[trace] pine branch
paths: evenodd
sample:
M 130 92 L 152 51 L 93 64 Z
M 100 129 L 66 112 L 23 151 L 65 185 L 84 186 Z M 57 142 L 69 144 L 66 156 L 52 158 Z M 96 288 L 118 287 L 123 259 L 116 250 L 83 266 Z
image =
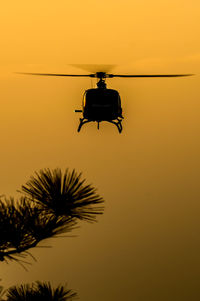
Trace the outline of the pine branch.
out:
M 33 248 L 39 246 L 40 242 L 47 238 L 57 237 L 61 234 L 74 230 L 78 219 L 92 222 L 96 221 L 96 216 L 103 213 L 103 199 L 96 193 L 96 189 L 90 185 L 85 185 L 85 180 L 81 180 L 81 174 L 77 174 L 74 169 L 71 173 L 66 169 L 64 173 L 58 168 L 53 170 L 47 169 L 41 170 L 33 176 L 30 179 L 26 184 L 22 186 L 22 192 L 26 194 L 17 201 L 12 198 L 2 200 L 0 197 L 0 261 L 14 260 L 18 262 L 24 267 L 24 263 L 29 263 L 23 259 L 32 255 L 27 251 Z
M 77 299 L 77 293 L 70 289 L 67 289 L 67 285 L 60 285 L 55 288 L 51 286 L 50 282 L 44 282 L 36 281 L 35 283 L 29 284 L 15 285 L 6 290 L 5 294 L 7 298 L 6 300 L 11 301 L 28 301 L 52 300 L 59 301 L 70 301 L 76 299 Z
M 48 210 L 50 210 L 57 216 L 68 216 L 82 220 L 92 222 L 96 221 L 96 216 L 103 213 L 103 207 L 101 204 L 105 201 L 96 193 L 96 189 L 90 185 L 85 185 L 85 180 L 81 180 L 81 173 L 77 174 L 74 169 L 70 174 L 67 168 L 63 174 L 61 170 L 57 168 L 51 171 L 50 169 L 45 169 L 35 173 L 26 184 L 22 186 L 22 192 L 32 201 L 36 202 L 41 205 Z
M 17 203 L 12 199 L 5 199 L 4 201 L 0 200 L 0 260 L 2 261 L 6 259 L 21 261 L 23 260 L 18 259 L 19 254 L 24 253 L 24 257 L 28 256 L 27 250 L 36 247 L 39 243 L 45 239 L 55 237 L 60 234 L 72 231 L 75 227 L 76 223 L 75 220 L 69 217 L 61 216 L 63 217 L 57 217 L 51 213 L 47 213 L 47 211 L 37 207 L 27 199 L 23 197 Z

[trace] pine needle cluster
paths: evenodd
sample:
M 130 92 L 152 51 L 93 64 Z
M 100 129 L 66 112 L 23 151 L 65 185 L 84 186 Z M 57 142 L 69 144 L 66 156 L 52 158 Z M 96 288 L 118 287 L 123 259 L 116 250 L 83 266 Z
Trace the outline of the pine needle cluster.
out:
M 50 282 L 43 282 L 37 281 L 31 284 L 26 284 L 16 285 L 11 287 L 4 292 L 5 299 L 0 299 L 0 300 L 11 301 L 42 301 L 46 300 L 51 301 L 71 301 L 75 299 L 77 299 L 77 293 L 70 289 L 67 289 L 67 285 L 58 285 L 55 289 L 51 286 Z
M 22 186 L 20 192 L 24 195 L 18 200 L 4 198 L 0 200 L 0 261 L 15 260 L 22 264 L 27 262 L 23 259 L 29 255 L 34 258 L 27 250 L 37 246 L 42 241 L 49 238 L 56 237 L 61 234 L 72 231 L 76 227 L 78 220 L 84 220 L 90 222 L 96 221 L 96 216 L 103 213 L 103 199 L 96 193 L 96 189 L 91 185 L 86 185 L 85 180 L 81 180 L 81 174 L 77 174 L 74 169 L 71 173 L 67 168 L 63 173 L 59 168 L 52 170 L 48 169 L 41 170 L 35 173 L 26 184 Z

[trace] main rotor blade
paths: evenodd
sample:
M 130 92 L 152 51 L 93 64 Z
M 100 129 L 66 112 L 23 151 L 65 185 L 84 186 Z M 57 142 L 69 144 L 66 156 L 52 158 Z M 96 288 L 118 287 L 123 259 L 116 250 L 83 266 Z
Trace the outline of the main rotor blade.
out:
M 149 74 L 145 75 L 126 75 L 112 74 L 108 74 L 106 75 L 110 78 L 117 77 L 132 78 L 140 78 L 155 77 L 159 78 L 160 77 L 176 77 L 191 76 L 195 74 L 159 74 L 153 75 Z
M 30 75 L 43 76 L 48 76 L 67 77 L 83 77 L 102 78 L 111 78 L 115 77 L 128 78 L 146 78 L 153 77 L 157 78 L 162 77 L 178 77 L 191 76 L 195 74 L 159 74 L 151 75 L 153 74 L 139 75 L 127 75 L 113 74 L 109 74 L 102 72 L 98 72 L 90 74 L 66 74 L 48 73 L 33 73 L 19 72 L 15 72 L 18 74 Z
M 88 75 L 84 74 L 62 74 L 46 73 L 29 73 L 19 72 L 15 72 L 18 74 L 30 75 L 45 76 L 51 76 L 66 77 L 94 77 L 94 75 L 92 74 L 86 74 Z

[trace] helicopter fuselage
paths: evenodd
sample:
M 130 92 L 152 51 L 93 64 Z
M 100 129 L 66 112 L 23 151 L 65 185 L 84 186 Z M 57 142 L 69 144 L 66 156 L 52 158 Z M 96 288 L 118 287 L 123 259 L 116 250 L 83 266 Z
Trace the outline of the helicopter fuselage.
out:
M 78 130 L 79 131 L 84 123 L 92 122 L 97 121 L 99 129 L 99 122 L 106 121 L 115 124 L 120 132 L 122 131 L 122 127 L 121 122 L 123 117 L 122 116 L 121 99 L 119 94 L 117 90 L 112 89 L 108 89 L 104 87 L 95 88 L 86 90 L 83 96 L 82 108 L 83 118 L 80 118 L 80 124 Z
M 114 120 L 121 116 L 122 112 L 120 95 L 119 95 L 118 91 L 111 89 L 101 89 L 98 88 L 94 89 L 89 89 L 85 91 L 83 98 L 83 102 L 82 106 L 83 110 L 83 117 L 91 121 L 105 121 Z

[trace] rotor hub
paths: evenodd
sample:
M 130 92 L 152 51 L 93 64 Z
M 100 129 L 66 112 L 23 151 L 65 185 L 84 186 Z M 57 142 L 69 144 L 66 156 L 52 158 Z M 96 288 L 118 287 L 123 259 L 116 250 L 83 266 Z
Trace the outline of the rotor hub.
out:
M 98 72 L 95 74 L 97 78 L 101 79 L 106 78 L 106 73 L 104 72 Z

